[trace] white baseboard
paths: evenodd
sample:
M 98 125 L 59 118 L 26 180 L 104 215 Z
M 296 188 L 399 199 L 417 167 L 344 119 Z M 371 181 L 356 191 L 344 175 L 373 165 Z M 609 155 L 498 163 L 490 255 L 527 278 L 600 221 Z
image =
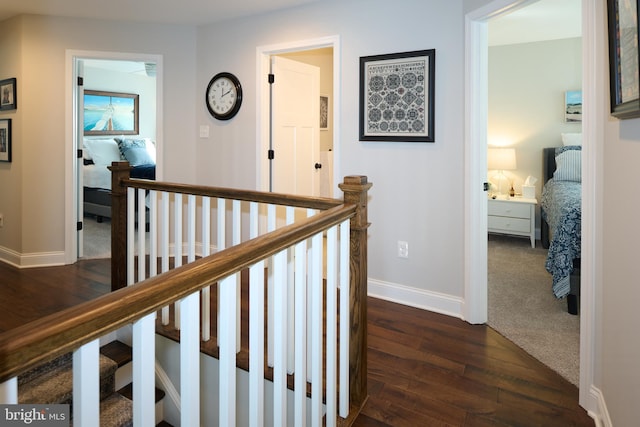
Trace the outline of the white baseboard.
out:
M 596 406 L 595 410 L 588 410 L 589 415 L 593 418 L 597 427 L 614 427 L 608 411 L 604 396 L 600 389 L 592 385 L 591 384 L 590 391 L 590 397 Z
M 384 282 L 373 279 L 368 279 L 368 295 L 377 298 L 409 306 L 439 313 L 463 319 L 463 314 L 462 312 L 463 302 L 462 298 L 436 292 L 428 291 L 388 282 Z
M 21 254 L 5 247 L 0 247 L 0 261 L 2 261 L 18 268 L 29 268 L 55 266 L 65 265 L 65 255 L 64 251 L 58 252 L 46 252 L 26 254 Z

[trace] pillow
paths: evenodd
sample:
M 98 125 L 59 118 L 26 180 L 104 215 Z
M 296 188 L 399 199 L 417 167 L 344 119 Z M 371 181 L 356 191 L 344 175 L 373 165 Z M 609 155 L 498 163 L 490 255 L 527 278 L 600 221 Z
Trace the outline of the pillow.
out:
M 145 139 L 123 139 L 117 138 L 119 150 L 126 161 L 127 160 L 132 167 L 144 165 L 154 165 L 155 161 L 149 153 Z
M 559 181 L 572 181 L 581 182 L 581 150 L 565 150 L 556 157 L 556 169 L 553 176 L 554 180 Z
M 89 152 L 90 157 L 96 165 L 106 166 L 110 166 L 113 161 L 122 161 L 121 155 L 116 142 L 113 138 L 109 139 L 88 139 L 84 141 L 84 146 Z
M 564 146 L 581 146 L 582 144 L 582 134 L 580 133 L 561 133 L 562 141 Z
M 561 147 L 557 147 L 556 146 L 554 154 L 556 158 L 558 156 L 562 153 L 569 150 L 581 150 L 581 146 L 562 146 Z

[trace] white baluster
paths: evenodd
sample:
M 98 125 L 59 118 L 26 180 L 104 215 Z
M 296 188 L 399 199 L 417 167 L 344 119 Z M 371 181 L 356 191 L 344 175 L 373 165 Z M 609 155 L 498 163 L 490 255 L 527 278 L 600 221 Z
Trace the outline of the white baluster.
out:
M 161 272 L 167 272 L 169 269 L 169 263 L 170 259 L 169 252 L 169 227 L 170 205 L 169 201 L 170 197 L 169 193 L 163 191 L 162 195 L 161 214 L 162 212 L 161 218 L 162 222 L 161 227 Z M 170 316 L 169 311 L 169 306 L 167 306 L 162 308 L 162 316 L 161 321 L 163 325 L 168 325 Z
M 340 304 L 340 351 L 339 349 L 340 360 L 339 364 L 340 374 L 339 385 L 340 383 L 340 408 L 339 413 L 342 418 L 347 418 L 349 411 L 349 374 L 350 312 L 350 220 L 345 220 L 340 227 L 340 261 L 339 272 L 340 288 L 339 292 Z
M 237 245 L 241 243 L 241 202 L 238 200 L 234 200 L 232 206 L 232 245 Z M 236 287 L 237 299 L 236 297 L 237 305 L 236 311 L 237 315 L 237 331 L 236 343 L 237 347 L 235 351 L 240 352 L 241 348 L 241 277 L 238 273 L 237 278 Z
M 134 426 L 148 427 L 152 427 L 156 425 L 155 414 L 155 323 L 156 314 L 152 313 L 133 323 L 133 420 Z
M 274 348 L 273 385 L 274 403 L 274 425 L 279 426 L 283 426 L 287 425 L 287 361 L 288 357 L 287 348 L 287 315 L 288 311 L 287 306 L 287 283 L 286 276 L 287 272 L 286 265 L 286 258 L 287 251 L 283 250 L 275 255 L 273 260 L 274 266 L 274 336 L 273 334 Z
M 218 425 L 223 426 L 236 426 L 236 420 L 236 323 L 236 300 L 235 302 L 236 293 L 235 289 L 236 279 L 235 274 L 222 280 L 219 284 L 220 293 L 219 308 L 220 317 L 222 322 L 218 338 L 219 348 L 219 421 Z M 184 425 L 195 425 L 193 424 L 183 424 Z
M 250 284 L 249 297 L 249 305 L 251 308 L 251 313 L 249 317 L 249 343 L 250 347 L 249 356 L 249 400 L 250 406 L 249 425 L 253 427 L 262 427 L 264 424 L 264 326 L 265 322 L 264 299 L 264 261 L 261 261 L 250 267 L 249 286 Z
M 295 318 L 294 313 L 295 309 L 294 272 L 295 267 L 294 263 L 295 257 L 294 247 L 290 247 L 287 251 L 287 274 L 286 279 L 288 288 L 287 291 L 288 298 L 287 305 L 287 342 L 291 344 L 288 345 L 287 364 L 287 371 L 290 375 L 294 373 L 294 368 L 295 346 L 293 345 L 295 336 Z M 295 208 L 290 206 L 286 207 L 286 225 L 293 224 L 295 220 Z
M 145 249 L 146 241 L 145 231 L 146 223 L 145 189 L 137 189 L 138 229 L 138 282 L 146 280 L 146 247 Z
M 307 248 L 307 261 L 309 277 L 307 279 L 307 309 L 306 309 L 308 318 L 307 325 L 307 381 L 311 382 L 312 378 L 311 376 L 312 372 L 311 368 L 312 364 L 312 357 L 313 353 L 312 348 L 312 341 L 311 337 L 313 336 L 312 323 L 310 317 L 313 311 L 312 294 L 310 290 L 311 282 L 311 276 L 310 278 L 312 258 L 311 245 L 311 238 L 309 238 Z M 307 217 L 311 217 L 315 215 L 316 211 L 312 209 L 307 209 Z
M 251 240 L 259 235 L 259 204 L 255 202 L 250 202 L 250 215 L 249 236 Z
M 268 366 L 273 367 L 274 365 L 274 350 L 273 345 L 274 323 L 273 315 L 274 311 L 274 298 L 273 293 L 274 289 L 273 278 L 273 265 L 271 257 L 268 261 L 267 269 L 268 273 L 267 278 L 267 353 L 267 362 Z M 276 205 L 268 205 L 267 210 L 267 233 L 276 230 Z
M 18 384 L 17 377 L 14 377 L 0 384 L 0 403 L 5 404 L 18 404 Z
M 153 277 L 157 275 L 158 241 L 157 218 L 158 218 L 157 191 L 151 190 L 149 194 L 149 245 L 149 260 L 150 258 L 149 273 L 150 277 Z
M 327 232 L 327 255 L 326 300 L 326 418 L 326 427 L 336 426 L 337 408 L 337 387 L 336 383 L 337 379 L 337 369 L 336 365 L 337 361 L 337 291 L 337 226 L 333 226 Z
M 188 200 L 187 205 L 187 262 L 189 263 L 195 261 L 196 230 L 196 195 L 188 195 L 187 200 Z
M 202 256 L 205 257 L 209 256 L 211 252 L 210 240 L 211 236 L 211 221 L 210 198 L 208 197 L 203 197 L 202 202 Z M 203 341 L 209 341 L 211 337 L 211 326 L 210 322 L 211 316 L 210 286 L 206 286 L 202 291 L 202 337 Z
M 312 237 L 311 248 L 311 272 L 310 270 L 312 303 L 311 322 L 312 359 L 311 370 L 312 383 L 311 388 L 311 414 L 312 426 L 318 427 L 322 426 L 323 371 L 322 367 L 323 357 L 322 339 L 323 327 L 322 323 L 323 317 L 323 300 L 322 277 L 322 232 Z
M 174 268 L 179 268 L 182 264 L 182 244 L 183 210 L 182 193 L 176 193 L 174 197 Z M 180 329 L 181 316 L 180 313 L 180 303 L 174 303 L 174 325 L 176 329 Z
M 99 405 L 99 340 L 95 340 L 80 347 L 73 352 L 73 407 L 74 425 L 83 426 L 95 425 L 100 416 Z
M 127 287 L 135 282 L 135 209 L 135 189 L 130 186 L 127 190 L 127 264 Z
M 217 201 L 217 252 L 223 251 L 226 247 L 226 200 L 219 198 Z M 217 312 L 217 335 L 219 338 L 221 333 L 220 328 L 221 323 L 220 310 L 220 304 L 221 298 L 220 291 L 220 287 L 218 284 L 217 293 L 217 299 L 218 303 Z
M 306 266 L 307 242 L 306 240 L 299 243 L 295 246 L 295 344 L 294 408 L 294 424 L 297 426 L 304 426 L 306 422 L 307 390 L 307 270 Z
M 195 292 L 181 300 L 179 303 L 181 307 L 180 312 L 181 321 L 180 342 L 180 382 L 181 404 L 181 425 L 186 426 L 200 426 L 200 343 L 199 322 L 200 318 L 199 307 L 199 293 Z

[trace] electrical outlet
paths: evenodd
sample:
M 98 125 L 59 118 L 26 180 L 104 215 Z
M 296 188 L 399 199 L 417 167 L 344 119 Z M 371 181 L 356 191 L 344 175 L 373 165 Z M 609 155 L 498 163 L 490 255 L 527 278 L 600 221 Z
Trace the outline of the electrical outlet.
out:
M 397 244 L 397 256 L 400 258 L 408 258 L 408 242 L 404 241 L 398 241 Z

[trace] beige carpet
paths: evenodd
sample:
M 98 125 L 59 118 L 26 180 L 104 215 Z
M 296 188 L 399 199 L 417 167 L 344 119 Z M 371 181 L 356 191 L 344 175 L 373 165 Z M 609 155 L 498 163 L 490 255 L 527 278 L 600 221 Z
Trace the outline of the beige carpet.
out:
M 559 300 L 554 297 L 551 290 L 551 277 L 544 267 L 547 252 L 538 241 L 535 249 L 531 248 L 529 239 L 492 235 L 488 237 L 488 325 L 496 330 L 575 385 L 579 385 L 579 316 L 571 315 L 567 312 L 566 299 Z
M 105 219 L 102 223 L 98 223 L 94 217 L 90 216 L 85 216 L 83 222 L 83 254 L 82 259 L 111 258 L 111 223 L 109 219 Z M 149 233 L 146 233 L 146 248 L 149 248 Z M 135 242 L 137 246 L 138 238 L 136 229 Z
M 90 216 L 85 216 L 83 220 L 83 242 L 84 250 L 82 258 L 86 259 L 105 258 L 110 258 L 111 254 L 111 245 L 110 230 L 111 224 L 110 220 L 105 219 L 102 223 L 98 223 L 94 217 Z

